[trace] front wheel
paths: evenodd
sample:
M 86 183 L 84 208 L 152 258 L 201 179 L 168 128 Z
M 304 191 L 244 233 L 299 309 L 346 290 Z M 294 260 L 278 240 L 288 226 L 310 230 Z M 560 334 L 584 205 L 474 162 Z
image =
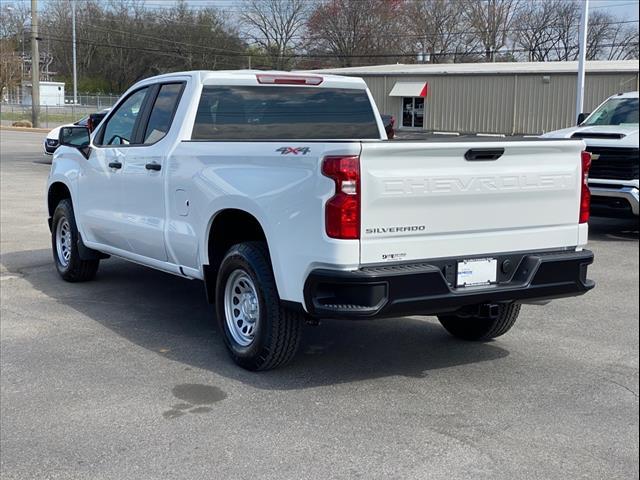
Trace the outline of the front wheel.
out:
M 226 345 L 234 361 L 242 367 L 253 371 L 270 369 L 286 364 L 294 357 L 300 340 L 302 325 L 302 314 L 286 309 L 281 303 L 277 291 L 266 244 L 262 242 L 247 242 L 232 246 L 223 260 L 218 274 L 216 288 L 216 310 L 218 322 Z
M 99 264 L 99 260 L 95 259 L 89 260 L 81 260 L 78 247 L 79 237 L 79 233 L 75 221 L 72 203 L 69 199 L 63 199 L 57 206 L 54 212 L 52 220 L 52 248 L 55 266 L 60 276 L 65 280 L 71 282 L 78 282 L 87 281 L 93 279 L 97 272 Z
M 490 318 L 475 316 L 443 315 L 439 316 L 438 318 L 443 327 L 453 336 L 466 340 L 479 341 L 483 341 L 498 337 L 506 333 L 514 324 L 518 317 L 521 306 L 520 304 L 500 304 L 497 316 Z

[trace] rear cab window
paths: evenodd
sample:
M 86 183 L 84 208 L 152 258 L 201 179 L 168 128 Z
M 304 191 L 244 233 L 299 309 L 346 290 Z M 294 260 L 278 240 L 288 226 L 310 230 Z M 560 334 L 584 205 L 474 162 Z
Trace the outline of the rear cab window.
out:
M 209 141 L 240 140 L 273 140 L 296 139 L 303 140 L 380 139 L 380 133 L 369 97 L 365 89 L 303 87 L 299 86 L 204 86 L 198 107 L 191 140 Z
M 181 83 L 173 83 L 161 84 L 156 98 L 155 99 L 145 131 L 143 143 L 146 145 L 155 143 L 163 138 L 168 133 L 185 84 Z

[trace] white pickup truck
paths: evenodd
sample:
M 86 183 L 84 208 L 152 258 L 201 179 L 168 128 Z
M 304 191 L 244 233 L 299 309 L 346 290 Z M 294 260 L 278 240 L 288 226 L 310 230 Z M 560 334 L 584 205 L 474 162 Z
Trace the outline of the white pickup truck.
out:
M 586 144 L 586 150 L 592 154 L 592 163 L 588 180 L 592 197 L 591 211 L 593 215 L 637 219 L 640 212 L 639 197 L 640 160 L 639 155 L 639 96 L 637 91 L 613 95 L 596 108 L 592 114 L 581 114 L 577 126 L 547 133 L 543 138 L 564 138 L 583 139 Z
M 304 323 L 326 318 L 358 319 L 419 314 L 436 315 L 451 334 L 466 340 L 486 340 L 504 334 L 514 323 L 523 304 L 583 294 L 595 286 L 586 276 L 594 255 L 586 249 L 590 195 L 586 183 L 590 159 L 581 140 L 524 139 L 504 142 L 461 139 L 449 141 L 389 141 L 367 85 L 361 79 L 273 72 L 196 72 L 167 74 L 144 80 L 129 88 L 91 137 L 85 127 L 61 128 L 61 147 L 56 151 L 48 183 L 48 207 L 54 262 L 63 280 L 82 281 L 94 278 L 100 260 L 112 255 L 190 279 L 203 280 L 209 301 L 215 303 L 217 320 L 232 358 L 245 369 L 264 370 L 283 364 L 294 356 Z

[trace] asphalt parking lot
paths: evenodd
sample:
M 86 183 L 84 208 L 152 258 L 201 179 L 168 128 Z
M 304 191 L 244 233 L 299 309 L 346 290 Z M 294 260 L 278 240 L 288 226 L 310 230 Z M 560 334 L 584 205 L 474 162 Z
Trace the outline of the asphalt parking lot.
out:
M 51 260 L 45 203 L 45 183 L 49 167 L 40 151 L 43 134 L 0 131 L 1 168 L 0 476 L 4 479 L 248 478 L 299 479 L 357 478 L 440 479 L 629 479 L 638 477 L 638 224 L 616 221 L 593 221 L 590 246 L 597 258 L 589 274 L 599 285 L 587 296 L 557 301 L 545 307 L 526 306 L 515 328 L 504 337 L 486 344 L 463 343 L 450 338 L 433 317 L 414 317 L 350 323 L 331 321 L 306 329 L 304 345 L 291 366 L 257 375 L 239 369 L 228 358 L 200 282 L 186 280 L 114 259 L 103 262 L 96 281 L 72 285 L 59 280 Z

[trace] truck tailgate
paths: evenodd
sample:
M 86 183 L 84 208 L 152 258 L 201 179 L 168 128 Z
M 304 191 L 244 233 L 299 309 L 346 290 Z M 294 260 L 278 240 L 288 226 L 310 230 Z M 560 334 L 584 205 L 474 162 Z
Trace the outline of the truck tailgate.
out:
M 488 253 L 526 251 L 576 246 L 579 241 L 579 206 L 581 187 L 581 152 L 585 147 L 581 141 L 552 141 L 527 140 L 523 141 L 383 142 L 363 142 L 361 153 L 361 263 L 366 264 L 452 257 L 476 256 Z

